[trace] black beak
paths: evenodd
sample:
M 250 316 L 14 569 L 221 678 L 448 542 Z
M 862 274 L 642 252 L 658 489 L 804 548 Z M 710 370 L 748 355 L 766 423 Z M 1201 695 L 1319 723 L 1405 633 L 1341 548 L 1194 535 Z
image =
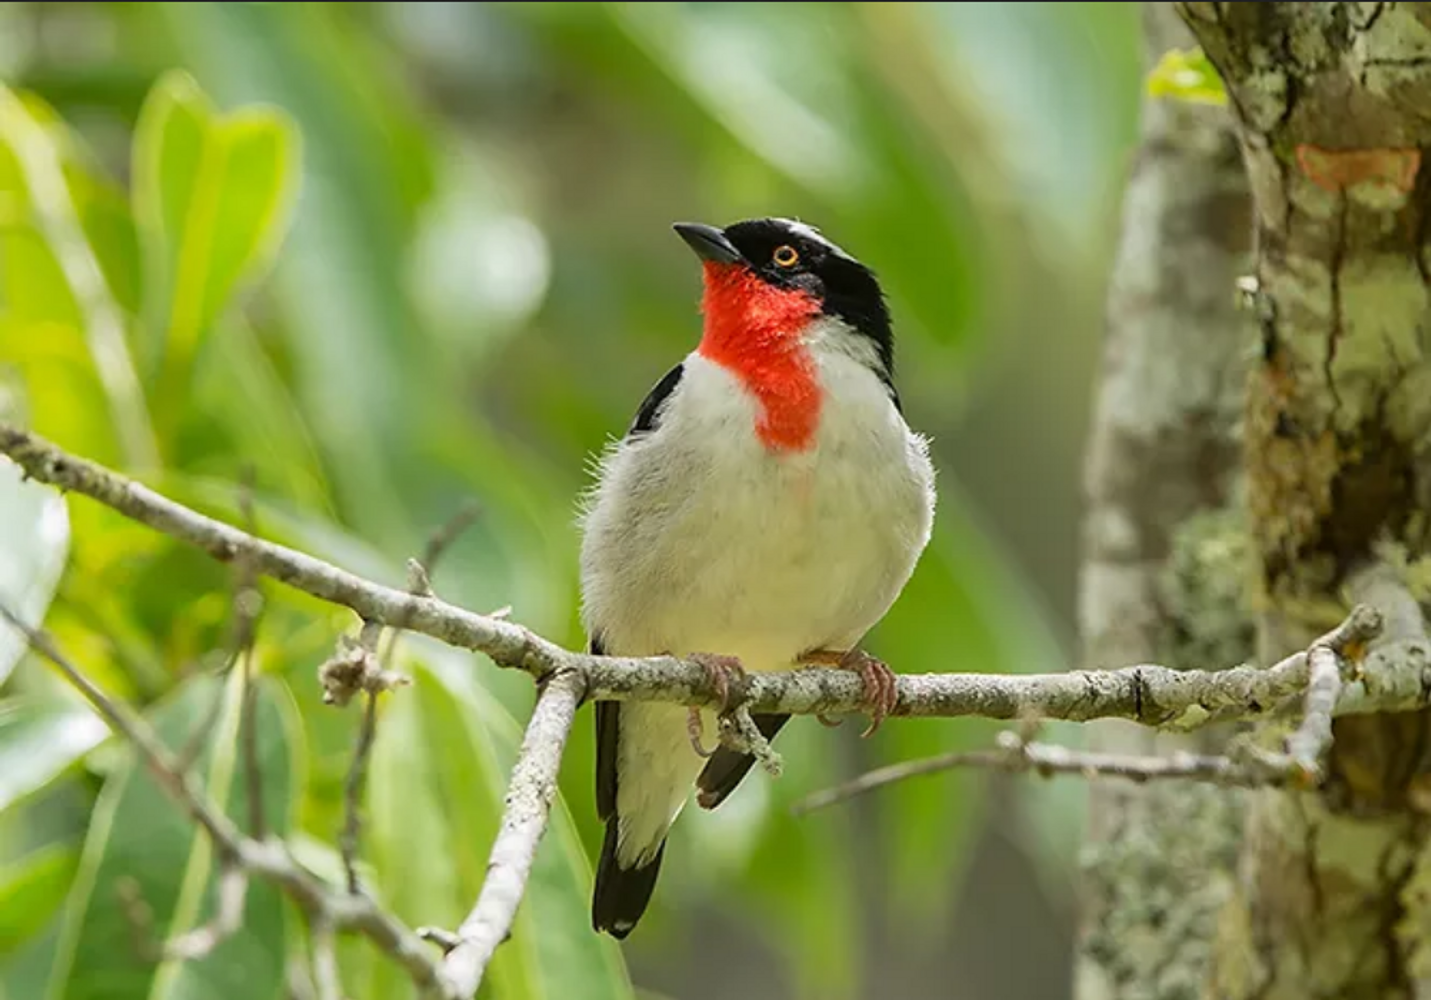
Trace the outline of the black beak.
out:
M 726 264 L 736 263 L 742 259 L 740 252 L 735 248 L 720 230 L 707 225 L 695 223 L 676 223 L 672 227 L 702 260 Z

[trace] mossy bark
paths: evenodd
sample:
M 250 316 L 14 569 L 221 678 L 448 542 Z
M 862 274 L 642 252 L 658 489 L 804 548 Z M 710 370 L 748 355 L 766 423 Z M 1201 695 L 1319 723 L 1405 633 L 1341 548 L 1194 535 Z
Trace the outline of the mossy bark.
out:
M 1249 525 L 1258 563 L 1258 647 L 1263 660 L 1303 645 L 1345 613 L 1352 577 L 1391 551 L 1414 559 L 1427 551 L 1431 471 L 1431 287 L 1426 246 L 1431 219 L 1431 174 L 1421 163 L 1431 145 L 1431 3 L 1187 3 L 1179 10 L 1225 81 L 1254 199 L 1258 311 L 1261 321 L 1244 412 Z M 1337 720 L 1326 788 L 1316 794 L 1258 793 L 1251 802 L 1237 888 L 1224 916 L 1224 933 L 1210 969 L 1209 994 L 1226 998 L 1414 997 L 1426 943 L 1403 931 L 1426 922 L 1414 892 L 1429 830 L 1418 796 L 1431 749 L 1431 715 L 1422 712 Z
M 1431 535 L 1431 172 L 1431 3 L 1185 3 L 1148 5 L 1154 42 L 1173 8 L 1222 75 L 1230 99 L 1225 116 L 1241 161 L 1234 170 L 1252 189 L 1251 331 L 1244 322 L 1183 311 L 1177 284 L 1161 286 L 1161 310 L 1183 319 L 1176 346 L 1159 342 L 1160 326 L 1139 319 L 1117 287 L 1110 300 L 1110 349 L 1157 359 L 1184 379 L 1192 356 L 1207 370 L 1226 371 L 1243 358 L 1247 378 L 1237 388 L 1238 461 L 1203 478 L 1219 487 L 1203 499 L 1239 543 L 1220 549 L 1246 558 L 1245 617 L 1228 613 L 1227 586 L 1209 588 L 1195 558 L 1170 577 L 1193 586 L 1156 588 L 1150 566 L 1167 562 L 1161 539 L 1181 537 L 1176 527 L 1148 540 L 1147 525 L 1182 525 L 1181 538 L 1196 536 L 1187 490 L 1163 486 L 1122 508 L 1157 502 L 1159 515 L 1128 520 L 1145 571 L 1110 587 L 1106 544 L 1091 530 L 1083 623 L 1091 657 L 1144 656 L 1156 639 L 1255 634 L 1255 657 L 1265 664 L 1303 646 L 1342 617 L 1367 569 L 1382 563 L 1423 565 Z M 1213 791 L 1155 790 L 1115 799 L 1095 834 L 1080 975 L 1083 998 L 1179 996 L 1264 999 L 1420 997 L 1431 979 L 1431 853 L 1427 850 L 1431 714 L 1339 718 L 1325 787 L 1315 793 L 1257 792 L 1237 799 Z M 1215 267 L 1165 232 L 1164 215 L 1148 210 L 1127 217 L 1125 237 L 1196 285 L 1212 282 L 1231 308 L 1233 247 Z M 1127 467 L 1095 476 L 1090 524 L 1113 523 L 1098 483 L 1148 481 L 1158 466 L 1104 444 L 1103 461 Z M 1150 105 L 1146 141 L 1160 144 L 1159 123 L 1183 129 L 1173 141 L 1187 148 L 1190 136 L 1220 134 L 1215 115 Z M 1192 472 L 1188 455 L 1207 445 L 1206 426 L 1185 425 L 1172 446 L 1174 483 Z M 1165 200 L 1164 207 L 1229 183 L 1226 161 L 1203 158 L 1201 183 Z M 1137 399 L 1149 392 L 1111 362 L 1104 397 Z M 1167 597 L 1209 593 L 1222 597 L 1211 620 Z M 1210 232 L 1224 215 L 1207 194 L 1191 232 Z M 1424 635 L 1422 611 L 1413 605 L 1396 617 L 1402 629 Z M 1188 890 L 1160 912 L 1146 902 L 1169 885 Z M 1122 286 L 1154 264 L 1125 258 Z M 1089 469 L 1099 473 L 1100 439 L 1117 439 L 1104 418 Z M 1118 858 L 1119 843 L 1142 843 L 1141 853 Z
M 1236 280 L 1250 268 L 1250 193 L 1229 115 L 1219 107 L 1145 98 L 1140 143 L 1125 192 L 1121 242 L 1109 289 L 1103 370 L 1085 474 L 1088 499 L 1079 604 L 1085 664 L 1095 666 L 1157 661 L 1176 666 L 1230 666 L 1251 656 L 1253 639 L 1246 597 L 1249 582 L 1246 533 L 1238 512 L 1242 464 L 1238 432 L 1254 328 L 1236 306 Z M 1244 802 L 1240 794 L 1178 783 L 1132 787 L 1110 783 L 1091 787 L 1090 825 L 1084 863 L 1076 982 L 1081 1000 L 1197 998 L 1209 963 L 1218 915 L 1232 892 Z M 1112 723 L 1095 728 L 1090 736 L 1103 749 L 1147 753 L 1204 747 L 1219 734 L 1179 738 Z M 1146 62 L 1150 68 L 1166 50 L 1193 44 L 1170 3 L 1144 3 Z

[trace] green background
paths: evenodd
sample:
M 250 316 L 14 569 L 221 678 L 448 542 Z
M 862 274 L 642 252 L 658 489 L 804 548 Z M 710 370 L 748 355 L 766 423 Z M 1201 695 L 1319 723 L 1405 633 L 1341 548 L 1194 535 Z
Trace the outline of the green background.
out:
M 221 517 L 238 520 L 242 477 L 251 474 L 259 531 L 396 586 L 431 531 L 471 500 L 481 513 L 435 573 L 443 596 L 483 611 L 510 605 L 517 621 L 578 647 L 575 505 L 595 454 L 623 429 L 645 391 L 698 337 L 699 268 L 669 224 L 783 214 L 813 223 L 880 272 L 896 318 L 898 379 L 910 422 L 933 437 L 942 495 L 935 538 L 908 590 L 868 644 L 900 670 L 1053 671 L 1072 661 L 1082 454 L 1096 372 L 1102 299 L 1141 95 L 1136 5 L 1119 3 L 773 4 L 9 3 L 0 13 L 0 409 L 63 445 Z M 997 728 L 975 722 L 897 721 L 871 740 L 797 721 L 782 734 L 783 777 L 755 773 L 719 812 L 689 811 L 674 833 L 651 914 L 624 947 L 590 933 L 586 911 L 596 846 L 590 710 L 582 710 L 562 772 L 562 796 L 513 939 L 499 951 L 484 997 L 848 998 L 882 996 L 1018 1000 L 1065 996 L 1083 791 L 1079 783 L 971 774 L 934 776 L 798 819 L 788 809 L 797 798 L 878 763 L 988 743 Z M 136 882 L 160 929 L 183 930 L 208 913 L 214 862 L 205 844 L 60 682 L 5 632 L 0 643 L 0 989 L 13 998 L 281 997 L 303 926 L 272 891 L 251 893 L 245 931 L 203 962 L 181 967 L 143 962 L 119 901 L 121 880 Z M 231 628 L 232 571 L 87 503 L 21 484 L 0 468 L 0 596 L 45 624 L 93 678 L 143 709 L 178 746 L 216 710 L 200 768 L 215 796 L 245 818 L 233 686 L 219 679 Z M 386 903 L 413 924 L 456 925 L 477 893 L 532 685 L 481 660 L 408 636 L 396 658 L 415 683 L 384 700 L 366 804 L 364 870 Z M 342 781 L 359 713 L 321 705 L 316 670 L 352 617 L 268 584 L 257 647 L 267 815 L 315 870 L 335 873 Z M 344 986 L 353 1000 L 407 996 L 405 979 L 357 941 L 343 943 Z

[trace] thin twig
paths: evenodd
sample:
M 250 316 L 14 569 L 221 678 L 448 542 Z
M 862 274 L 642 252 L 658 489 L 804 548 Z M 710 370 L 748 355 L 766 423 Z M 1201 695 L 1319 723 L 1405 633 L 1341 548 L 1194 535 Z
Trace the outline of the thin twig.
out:
M 503 817 L 489 857 L 487 875 L 473 910 L 458 930 L 458 943 L 445 955 L 445 970 L 460 996 L 474 995 L 496 949 L 510 933 L 557 789 L 557 778 L 564 747 L 585 690 L 581 673 L 564 671 L 547 679 L 542 686 L 528 724 L 512 774 Z
M 240 665 L 247 671 L 246 660 L 251 654 L 257 619 L 262 607 L 262 597 L 252 580 L 258 574 L 253 574 L 247 583 L 241 581 L 235 589 L 233 604 L 233 632 L 228 653 L 216 676 L 221 679 L 227 678 L 231 670 Z M 181 769 L 188 769 L 194 765 L 218 722 L 224 706 L 226 693 L 224 685 L 220 684 L 203 716 L 191 731 L 187 739 L 176 755 Z
M 314 922 L 310 929 L 310 939 L 314 974 L 313 981 L 316 1000 L 343 1000 L 343 994 L 337 959 L 335 935 L 333 926 L 325 921 Z
M 339 663 L 346 666 L 358 665 L 358 670 L 347 677 L 348 686 L 366 691 L 366 702 L 345 784 L 343 830 L 339 840 L 347 887 L 351 893 L 359 893 L 358 861 L 361 831 L 361 809 L 366 767 L 376 735 L 378 695 L 407 679 L 389 669 L 401 629 L 392 629 L 380 661 L 378 656 L 382 627 L 378 622 L 368 621 L 364 625 L 356 646 L 340 656 Z M 409 559 L 409 592 L 416 596 L 433 596 L 429 572 L 462 531 L 477 517 L 480 508 L 469 502 L 430 537 L 424 551 L 425 564 Z M 324 667 L 326 700 L 345 706 L 350 695 L 338 692 L 327 682 L 335 675 L 330 667 Z
M 719 717 L 722 744 L 734 750 L 752 755 L 767 773 L 774 778 L 780 777 L 783 769 L 782 759 L 756 725 L 748 710 L 743 706 L 737 706 L 730 712 Z
M 239 603 L 243 612 L 238 637 L 243 673 L 243 690 L 240 705 L 240 722 L 249 816 L 249 833 L 260 840 L 267 835 L 267 827 L 262 772 L 259 759 L 257 731 L 257 691 L 254 663 L 254 652 L 259 618 L 263 604 L 262 595 L 257 585 L 257 574 L 251 557 L 246 553 L 239 557 Z M 243 475 L 239 497 L 239 506 L 246 530 L 251 537 L 258 537 L 257 519 L 253 498 L 253 471 L 249 467 Z
M 165 957 L 178 960 L 197 960 L 206 957 L 220 944 L 238 932 L 242 926 L 248 886 L 248 875 L 231 857 L 221 864 L 218 882 L 218 900 L 215 915 L 210 922 L 172 939 L 163 949 Z
M 141 888 L 137 880 L 131 876 L 123 876 L 115 882 L 115 892 L 121 912 L 129 929 L 134 951 L 142 961 L 157 962 L 163 958 L 163 946 L 154 930 L 154 917 L 152 909 L 144 898 Z
M 1332 744 L 1332 718 L 1342 686 L 1341 667 L 1349 649 L 1362 649 L 1382 631 L 1382 618 L 1364 607 L 1359 607 L 1341 626 L 1312 645 L 1308 652 L 1309 676 L 1304 699 L 1304 713 L 1302 723 L 1287 739 L 1287 762 L 1298 774 L 1300 783 L 1310 787 L 1320 783 L 1323 776 L 1323 763 Z
M 420 568 L 428 579 L 430 588 L 430 578 L 435 575 L 438 562 L 464 531 L 476 521 L 481 512 L 480 506 L 473 501 L 467 501 L 459 507 L 458 511 L 442 526 L 429 537 L 420 564 Z
M 672 657 L 597 657 L 567 650 L 517 624 L 371 582 L 308 555 L 262 540 L 198 513 L 91 462 L 73 456 L 35 435 L 0 421 L 0 451 L 18 462 L 30 478 L 90 497 L 142 523 L 227 561 L 247 550 L 263 574 L 320 599 L 348 607 L 364 619 L 423 633 L 448 644 L 485 653 L 497 664 L 543 677 L 561 669 L 585 675 L 588 700 L 634 700 L 722 709 L 721 697 L 707 670 L 698 663 Z M 947 673 L 898 675 L 896 716 L 1014 719 L 1027 715 L 1073 721 L 1120 717 L 1150 726 L 1189 730 L 1212 723 L 1267 717 L 1305 691 L 1308 677 L 1307 653 L 1300 652 L 1267 669 L 1245 666 L 1227 669 L 1177 670 L 1154 665 L 1042 674 Z M 808 715 L 856 714 L 865 710 L 863 684 L 856 674 L 833 667 L 752 673 L 743 686 L 741 702 L 750 712 Z M 1415 657 L 1385 662 L 1386 671 L 1372 683 L 1346 686 L 1335 713 L 1408 710 L 1431 703 Z
M 247 804 L 249 817 L 249 832 L 256 838 L 263 839 L 267 834 L 266 810 L 264 799 L 263 776 L 259 757 L 257 731 L 257 683 L 254 675 L 253 650 L 251 646 L 245 652 L 242 659 L 243 679 L 243 689 L 241 701 L 240 732 L 245 772 Z
M 303 960 L 299 954 L 293 954 L 287 963 L 285 977 L 286 989 L 285 1000 L 317 1000 L 317 994 L 312 971 L 312 962 Z
M 0 604 L 0 616 L 19 631 L 34 651 L 48 660 L 135 749 L 168 795 L 177 802 L 211 838 L 221 866 L 229 863 L 252 876 L 274 883 L 314 922 L 326 921 L 336 930 L 352 930 L 368 938 L 379 949 L 403 967 L 421 992 L 448 1000 L 468 1000 L 470 994 L 460 996 L 449 987 L 429 950 L 411 929 L 363 895 L 355 896 L 325 884 L 299 865 L 281 843 L 247 837 L 195 785 L 189 773 L 178 768 L 177 761 L 146 721 L 125 705 L 110 698 L 92 682 L 43 633 L 21 621 L 10 609 Z
M 357 741 L 345 784 L 345 820 L 340 846 L 348 891 L 357 894 L 360 890 L 358 871 L 358 857 L 361 829 L 360 808 L 366 765 L 375 737 L 377 717 L 378 692 L 368 691 Z
M 457 934 L 442 928 L 424 926 L 416 928 L 418 936 L 424 940 L 437 945 L 445 955 L 453 950 L 461 943 L 461 939 Z
M 356 642 L 343 636 L 338 654 L 320 669 L 320 678 L 325 691 L 324 702 L 345 706 L 355 694 L 366 693 L 366 704 L 345 783 L 343 831 L 340 836 L 340 850 L 348 892 L 359 894 L 358 861 L 361 826 L 361 801 L 366 762 L 375 738 L 377 702 L 378 695 L 398 683 L 407 683 L 407 678 L 379 667 L 376 654 L 383 627 L 378 623 L 370 621 L 364 623 Z
M 251 657 L 263 604 L 262 594 L 257 585 L 259 575 L 253 559 L 248 553 L 241 553 L 235 560 L 231 634 L 226 659 L 216 675 L 226 679 L 233 668 L 241 665 L 244 672 L 244 694 L 240 721 L 244 731 L 246 767 L 251 774 L 256 771 L 255 762 L 248 757 L 248 744 L 253 708 L 250 703 L 251 681 Z M 214 694 L 210 706 L 178 753 L 179 767 L 185 769 L 194 765 L 218 722 L 226 699 L 226 687 L 221 683 Z M 246 469 L 240 482 L 239 504 L 246 531 L 257 538 L 256 519 L 252 501 L 252 471 Z M 251 816 L 251 832 L 258 837 L 263 833 L 263 818 L 261 813 Z M 256 797 L 250 787 L 250 800 L 257 798 L 262 810 L 261 797 Z
M 195 820 L 221 847 L 230 848 L 240 839 L 237 829 L 198 792 L 188 774 L 178 769 L 177 763 L 159 740 L 156 733 L 139 716 L 106 695 L 63 655 L 47 636 L 24 623 L 6 606 L 0 604 L 0 616 L 25 636 L 31 648 L 54 664 L 68 682 L 78 690 L 115 730 L 136 747 L 147 764 L 169 791 L 180 799 Z
M 991 749 L 954 752 L 873 770 L 847 782 L 816 793 L 796 802 L 791 808 L 794 815 L 806 814 L 911 778 L 963 768 L 993 769 L 1016 773 L 1032 772 L 1041 776 L 1074 775 L 1087 779 L 1113 778 L 1142 783 L 1153 780 L 1179 779 L 1200 781 L 1227 786 L 1264 787 L 1278 782 L 1276 775 L 1259 773 L 1225 756 L 1177 752 L 1167 756 L 1142 756 L 1083 751 L 1051 744 L 1028 743 L 1017 749 Z
M 220 719 L 226 699 L 226 686 L 220 682 L 209 701 L 207 709 L 190 731 L 186 740 L 176 753 L 176 764 L 182 770 L 187 770 L 196 764 Z M 228 653 L 222 666 L 214 674 L 221 682 L 229 676 L 231 670 L 238 664 L 241 650 L 234 648 Z

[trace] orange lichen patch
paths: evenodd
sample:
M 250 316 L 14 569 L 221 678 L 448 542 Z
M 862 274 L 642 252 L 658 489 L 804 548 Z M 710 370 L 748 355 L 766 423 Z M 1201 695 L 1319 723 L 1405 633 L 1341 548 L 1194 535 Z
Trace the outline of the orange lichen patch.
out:
M 1421 151 L 1415 148 L 1391 149 L 1326 150 L 1307 144 L 1296 146 L 1295 154 L 1302 172 L 1321 188 L 1334 193 L 1359 184 L 1368 183 L 1391 188 L 1402 193 L 1412 190 L 1421 162 Z
M 1341 651 L 1341 658 L 1349 664 L 1355 665 L 1359 664 L 1365 659 L 1369 648 L 1367 642 L 1360 640 L 1352 640 L 1344 645 Z

